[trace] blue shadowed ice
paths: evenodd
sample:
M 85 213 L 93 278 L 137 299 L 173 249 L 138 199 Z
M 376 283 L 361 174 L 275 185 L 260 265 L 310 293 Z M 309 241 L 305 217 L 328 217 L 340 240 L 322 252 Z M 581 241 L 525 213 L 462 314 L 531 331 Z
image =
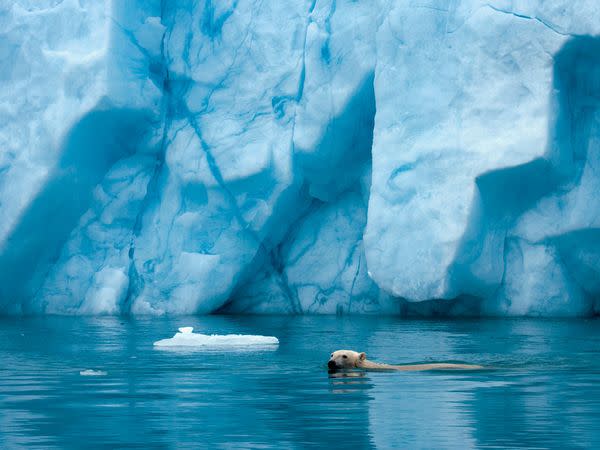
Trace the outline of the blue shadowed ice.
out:
M 19 0 L 0 5 L 0 53 L 7 62 L 0 70 L 0 309 L 1 313 L 116 314 L 182 314 L 220 311 L 253 313 L 470 314 L 567 316 L 588 315 L 600 312 L 600 37 L 600 14 L 595 0 L 511 2 L 500 0 L 397 2 L 392 0 L 263 2 L 249 0 L 164 2 L 157 0 L 60 2 Z

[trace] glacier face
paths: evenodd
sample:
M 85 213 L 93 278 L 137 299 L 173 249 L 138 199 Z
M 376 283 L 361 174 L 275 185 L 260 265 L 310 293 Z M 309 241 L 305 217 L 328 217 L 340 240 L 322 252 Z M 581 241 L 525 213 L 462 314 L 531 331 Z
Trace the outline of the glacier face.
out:
M 212 312 L 293 313 L 584 315 L 600 312 L 600 152 L 600 14 L 594 0 L 561 1 L 329 0 L 266 2 L 253 0 L 206 1 L 17 0 L 0 4 L 0 53 L 6 63 L 0 73 L 0 209 L 0 311 L 7 313 L 111 314 L 175 314 Z

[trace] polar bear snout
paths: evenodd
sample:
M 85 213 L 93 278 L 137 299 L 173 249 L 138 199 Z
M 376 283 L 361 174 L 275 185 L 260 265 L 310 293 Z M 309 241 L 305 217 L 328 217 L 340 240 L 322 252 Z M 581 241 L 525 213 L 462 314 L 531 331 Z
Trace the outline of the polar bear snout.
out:
M 337 367 L 337 365 L 335 361 L 333 360 L 329 360 L 328 363 L 328 369 L 333 370 L 335 370 Z

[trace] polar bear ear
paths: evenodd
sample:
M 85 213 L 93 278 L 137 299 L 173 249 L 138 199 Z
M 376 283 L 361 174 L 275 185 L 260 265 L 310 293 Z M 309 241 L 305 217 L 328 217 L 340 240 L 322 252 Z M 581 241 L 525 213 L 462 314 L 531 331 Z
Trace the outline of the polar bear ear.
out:
M 359 359 L 362 361 L 366 359 L 366 354 L 365 352 L 361 352 L 359 355 Z

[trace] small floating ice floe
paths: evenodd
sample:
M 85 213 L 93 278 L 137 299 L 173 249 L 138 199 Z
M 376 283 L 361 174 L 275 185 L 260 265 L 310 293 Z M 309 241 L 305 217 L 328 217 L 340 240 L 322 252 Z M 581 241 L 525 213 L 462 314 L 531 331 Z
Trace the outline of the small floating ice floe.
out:
M 83 376 L 106 376 L 107 374 L 107 372 L 100 370 L 87 369 L 79 372 L 80 375 Z
M 169 339 L 165 339 L 154 342 L 155 347 L 167 349 L 179 349 L 183 348 L 188 349 L 225 350 L 229 349 L 249 351 L 256 350 L 275 350 L 278 346 L 279 342 L 277 338 L 272 336 L 250 335 L 231 334 L 227 335 L 209 335 L 193 333 L 193 327 L 180 327 L 179 332 Z

